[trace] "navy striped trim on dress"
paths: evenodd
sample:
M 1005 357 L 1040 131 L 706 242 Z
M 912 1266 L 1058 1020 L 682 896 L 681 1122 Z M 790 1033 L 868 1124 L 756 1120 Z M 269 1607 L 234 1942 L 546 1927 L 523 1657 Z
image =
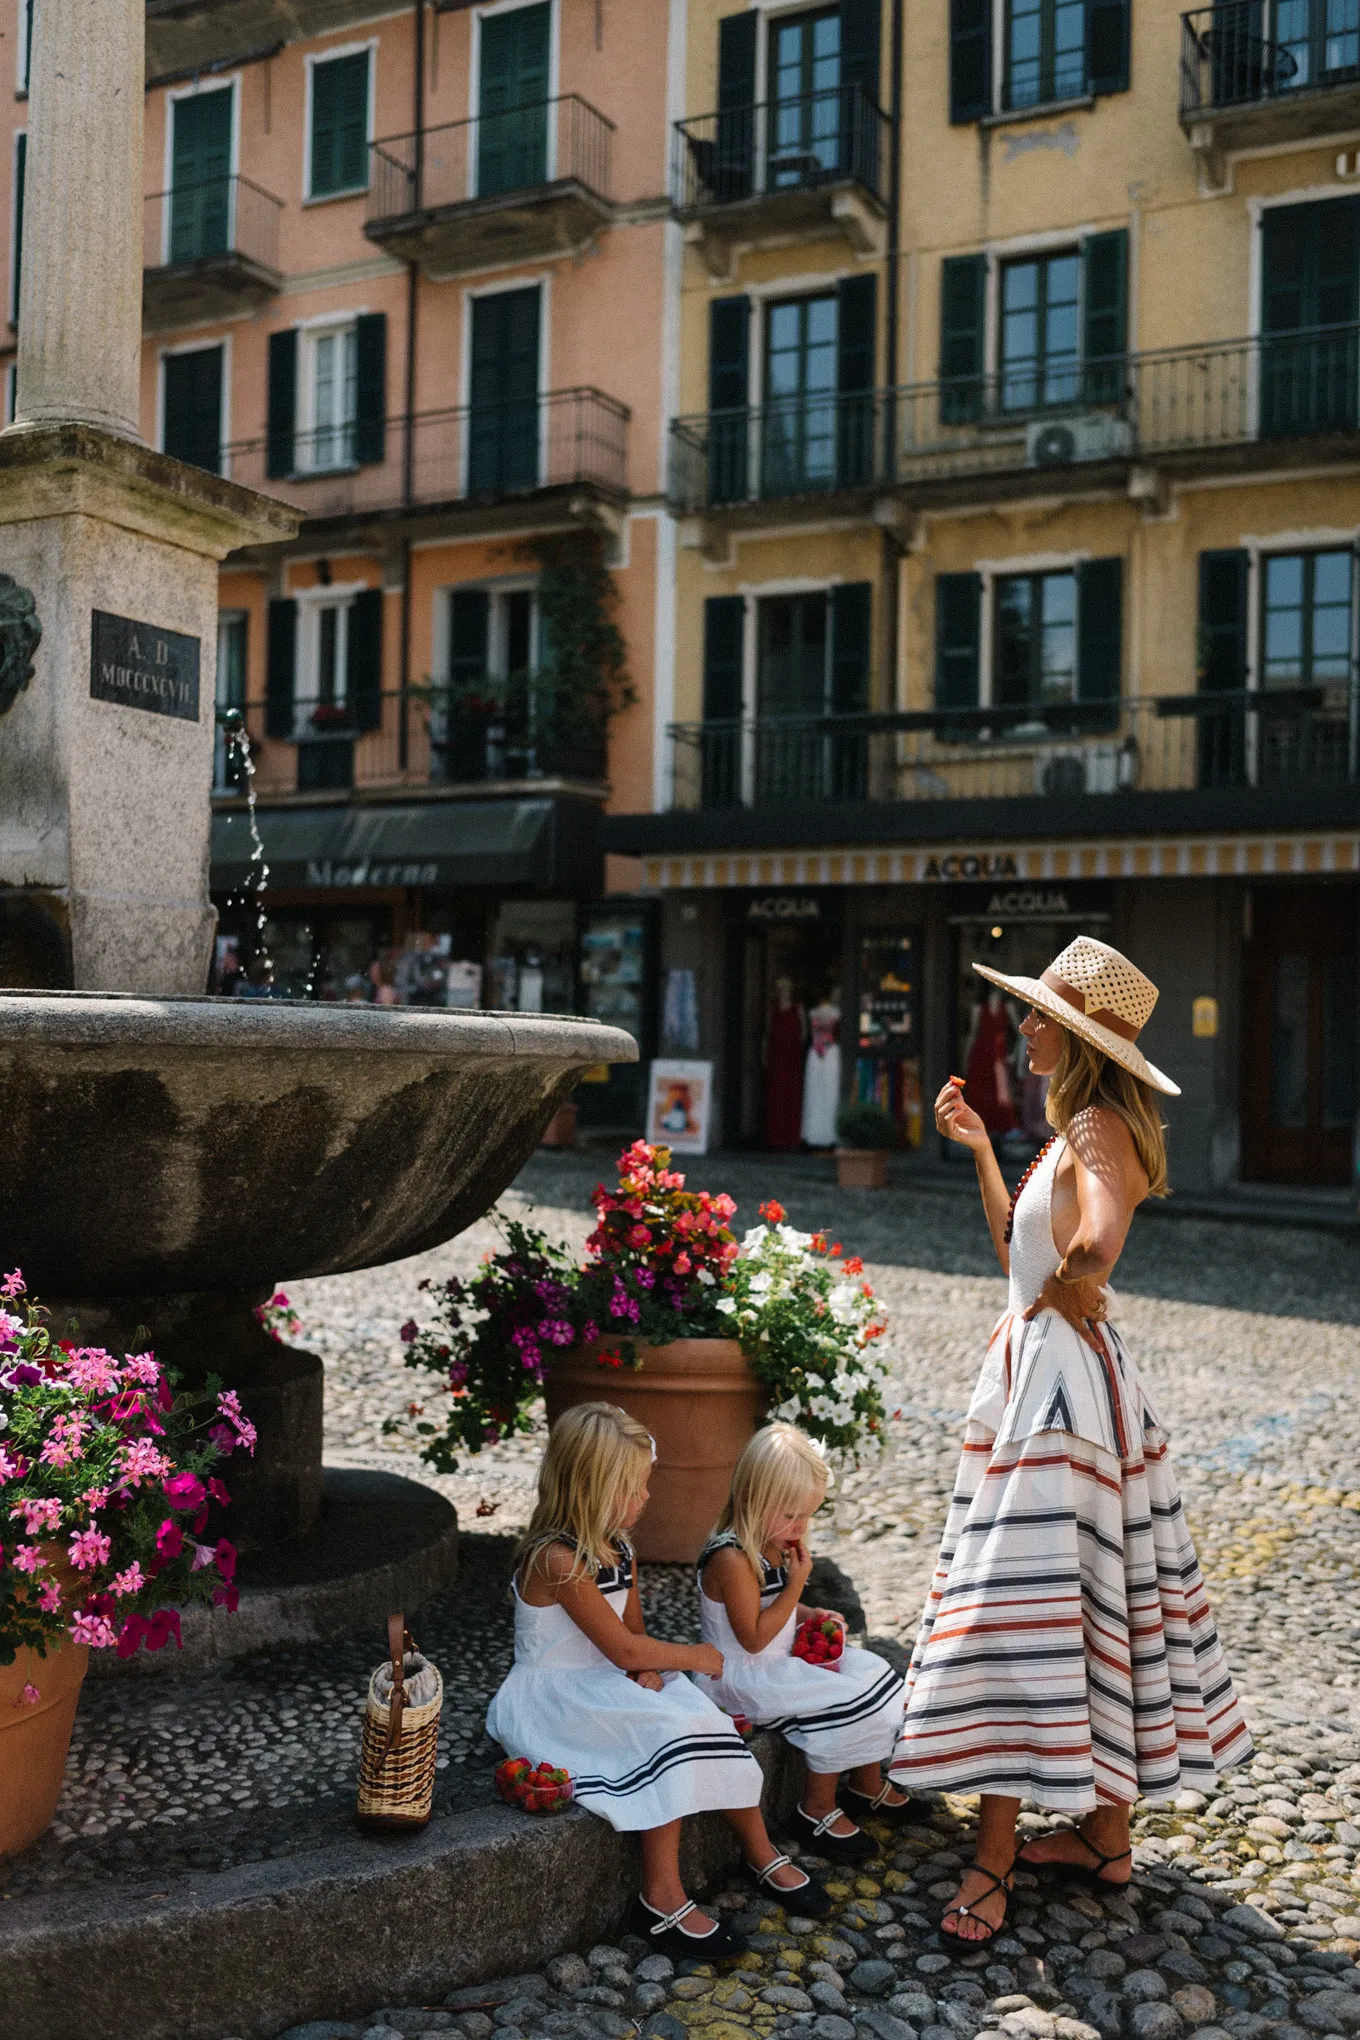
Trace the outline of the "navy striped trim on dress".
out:
M 761 1551 L 759 1555 L 762 1574 L 760 1597 L 762 1605 L 783 1590 L 788 1578 L 787 1568 L 772 1565 Z M 696 1578 L 702 1590 L 702 1575 L 710 1559 L 721 1549 L 742 1549 L 736 1534 L 731 1529 L 710 1539 L 703 1548 L 696 1562 Z
M 664 1773 L 684 1763 L 705 1763 L 717 1760 L 755 1761 L 743 1740 L 734 1730 L 678 1739 L 663 1745 L 644 1763 L 617 1779 L 601 1775 L 578 1775 L 574 1782 L 578 1795 L 589 1790 L 622 1798 L 645 1789 Z
M 801 1733 L 832 1732 L 873 1715 L 886 1705 L 902 1689 L 903 1676 L 888 1666 L 873 1686 L 843 1702 L 814 1714 L 798 1713 L 761 1721 L 760 1726 L 773 1732 L 785 1732 L 795 1728 Z

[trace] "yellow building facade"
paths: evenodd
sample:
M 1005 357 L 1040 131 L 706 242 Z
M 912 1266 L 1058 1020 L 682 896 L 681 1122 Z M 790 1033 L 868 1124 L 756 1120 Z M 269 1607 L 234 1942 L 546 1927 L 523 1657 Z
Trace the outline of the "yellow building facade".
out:
M 978 1005 L 972 959 L 1037 970 L 1079 928 L 1126 946 L 1163 986 L 1150 1052 L 1184 1084 L 1171 1118 L 1180 1183 L 1203 1191 L 1258 1180 L 1340 1192 L 1351 1176 L 1356 1103 L 1357 555 L 1360 510 L 1360 32 L 1335 0 L 1238 0 L 1184 14 L 1165 0 L 964 0 L 913 11 L 892 0 L 740 8 L 690 0 L 684 114 L 673 129 L 672 200 L 684 234 L 679 384 L 669 483 L 678 523 L 669 783 L 664 811 L 608 825 L 663 902 L 670 1014 L 687 1017 L 677 1046 L 715 1062 L 725 1138 L 790 1146 L 789 1084 L 825 1091 L 814 1061 L 837 1011 L 840 1094 L 882 1104 L 915 1143 L 937 1086 L 972 1055 L 999 1133 L 1020 1150 L 1042 1130 L 1008 1014 Z M 794 1131 L 814 1147 L 831 1138 L 820 1105 Z M 807 1062 L 792 1054 L 788 1006 L 800 1011 Z

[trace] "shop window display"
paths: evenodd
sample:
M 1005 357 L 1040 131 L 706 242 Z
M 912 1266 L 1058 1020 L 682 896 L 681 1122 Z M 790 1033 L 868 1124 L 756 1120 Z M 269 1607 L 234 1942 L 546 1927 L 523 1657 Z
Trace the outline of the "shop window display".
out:
M 488 943 L 485 996 L 488 1007 L 507 1011 L 571 1013 L 575 1011 L 577 924 L 575 904 L 569 901 L 519 900 L 503 902 L 495 915 Z
M 864 935 L 859 950 L 858 1054 L 855 1067 L 854 1094 L 859 1101 L 878 1105 L 893 1117 L 904 1145 L 919 1148 L 922 1136 L 920 1039 L 920 984 L 921 942 L 917 930 Z

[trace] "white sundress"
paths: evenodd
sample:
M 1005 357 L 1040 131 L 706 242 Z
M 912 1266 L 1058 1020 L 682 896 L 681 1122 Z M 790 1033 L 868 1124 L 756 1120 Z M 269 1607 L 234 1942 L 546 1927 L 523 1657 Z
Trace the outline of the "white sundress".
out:
M 565 1767 L 573 1780 L 576 1801 L 622 1832 L 651 1829 L 697 1812 L 751 1807 L 759 1804 L 763 1785 L 762 1770 L 727 1717 L 683 1674 L 664 1673 L 660 1692 L 639 1685 L 606 1658 L 560 1605 L 533 1606 L 522 1599 L 515 1585 L 515 1661 L 487 1711 L 487 1733 L 511 1755 Z M 632 1548 L 621 1541 L 617 1566 L 598 1572 L 595 1583 L 621 1618 L 634 1577 Z
M 796 1609 L 776 1636 L 758 1652 L 747 1652 L 738 1642 L 723 1603 L 708 1598 L 702 1586 L 703 1569 L 719 1547 L 740 1548 L 734 1535 L 726 1532 L 708 1543 L 697 1563 L 702 1638 L 722 1651 L 725 1671 L 719 1680 L 696 1674 L 696 1683 L 728 1714 L 741 1715 L 765 1729 L 779 1733 L 804 1753 L 810 1770 L 818 1774 L 837 1773 L 886 1759 L 893 1750 L 903 1712 L 903 1677 L 873 1652 L 848 1646 L 832 1666 L 816 1666 L 791 1654 L 797 1619 Z M 766 1606 L 786 1586 L 787 1570 L 770 1564 L 762 1555 L 761 1605 Z
M 1061 1259 L 1052 1236 L 1051 1197 L 1064 1142 L 1056 1141 L 1040 1162 L 1014 1209 L 1008 1306 L 993 1333 L 968 1413 L 960 1467 L 908 1675 L 906 1714 L 890 1772 L 906 1788 L 1020 1797 L 1079 1817 L 1103 1802 L 1166 1801 L 1186 1787 L 1212 1792 L 1218 1772 L 1248 1760 L 1252 1747 L 1220 1645 L 1161 1424 L 1123 1339 L 1109 1321 L 1095 1326 L 1096 1351 L 1055 1311 L 1023 1319 Z

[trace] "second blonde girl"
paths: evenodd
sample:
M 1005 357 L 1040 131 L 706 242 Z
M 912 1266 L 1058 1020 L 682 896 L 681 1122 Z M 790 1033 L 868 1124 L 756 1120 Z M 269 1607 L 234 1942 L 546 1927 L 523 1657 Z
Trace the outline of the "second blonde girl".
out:
M 832 1860 L 856 1861 L 877 1853 L 875 1845 L 836 1804 L 841 1773 L 848 1773 L 844 1796 L 856 1810 L 900 1825 L 912 1802 L 882 1777 L 881 1765 L 893 1749 L 903 1713 L 903 1679 L 888 1663 L 867 1650 L 845 1650 L 831 1668 L 813 1665 L 791 1655 L 795 1631 L 801 1620 L 844 1620 L 833 1611 L 801 1605 L 800 1596 L 812 1568 L 807 1542 L 809 1523 L 830 1485 L 827 1467 L 805 1435 L 791 1424 L 773 1424 L 757 1432 L 737 1462 L 728 1503 L 698 1562 L 701 1635 L 723 1653 L 723 1672 L 697 1680 L 722 1709 L 784 1735 L 806 1758 L 809 1778 L 795 1820 L 801 1843 Z

